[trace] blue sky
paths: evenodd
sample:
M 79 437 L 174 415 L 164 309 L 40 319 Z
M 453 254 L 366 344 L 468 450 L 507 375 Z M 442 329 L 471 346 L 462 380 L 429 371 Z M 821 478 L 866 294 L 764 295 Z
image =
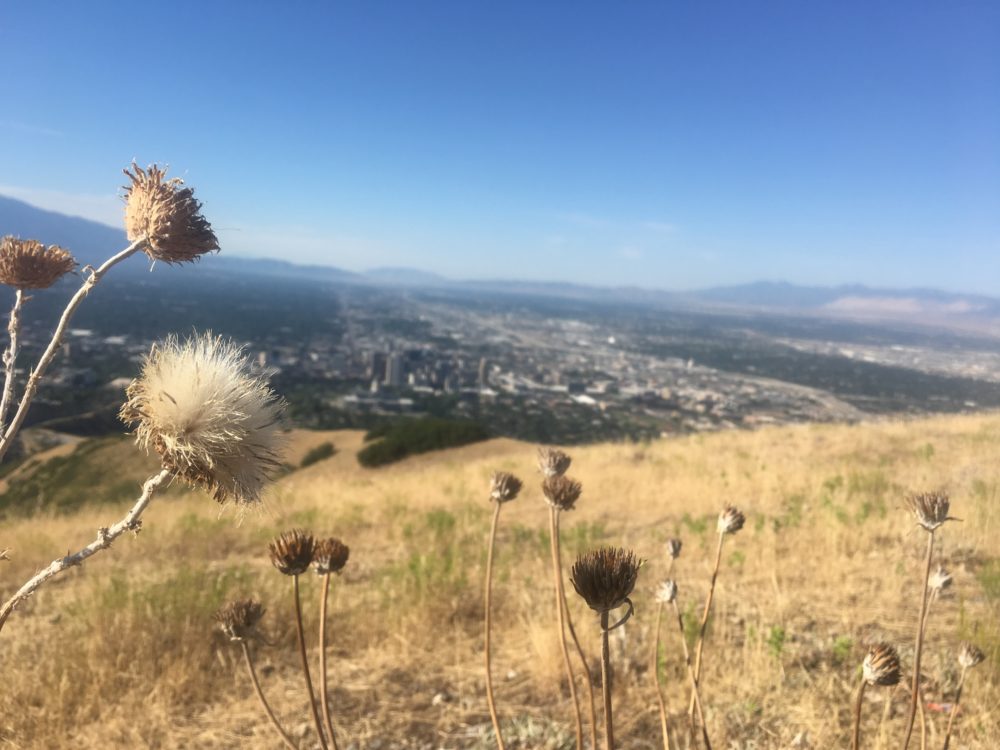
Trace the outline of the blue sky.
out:
M 121 211 L 116 195 L 125 163 L 164 163 L 194 186 L 226 252 L 361 269 L 402 264 L 456 277 L 511 277 L 679 289 L 771 279 L 820 284 L 856 282 L 899 287 L 919 285 L 1000 294 L 1000 4 L 989 2 L 481 2 L 5 3 L 0 11 L 0 43 L 6 51 L 0 86 L 0 192 L 41 206 L 114 223 Z

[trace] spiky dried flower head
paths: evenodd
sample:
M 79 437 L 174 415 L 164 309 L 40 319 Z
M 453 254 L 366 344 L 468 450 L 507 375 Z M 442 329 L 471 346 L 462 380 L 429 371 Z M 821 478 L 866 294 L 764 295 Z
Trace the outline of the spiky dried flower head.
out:
M 514 500 L 518 495 L 522 487 L 522 481 L 509 472 L 496 471 L 491 475 L 490 500 L 500 503 L 505 503 Z
M 131 183 L 125 187 L 125 223 L 128 239 L 133 242 L 145 238 L 143 249 L 150 258 L 172 264 L 197 260 L 201 255 L 219 249 L 217 238 L 209 223 L 201 213 L 202 203 L 195 198 L 193 190 L 183 186 L 183 180 L 176 178 L 166 179 L 166 171 L 154 164 L 144 170 L 133 162 L 130 169 L 123 170 Z
M 538 452 L 538 465 L 539 469 L 545 478 L 549 478 L 564 475 L 571 464 L 571 457 L 563 451 L 548 447 L 541 447 Z
M 269 543 L 269 553 L 272 565 L 285 575 L 300 575 L 308 570 L 314 559 L 316 544 L 313 536 L 300 529 L 294 529 L 282 533 Z
M 719 534 L 734 534 L 744 527 L 745 521 L 745 515 L 739 510 L 732 506 L 727 506 L 720 512 L 717 523 L 717 530 Z
M 666 551 L 669 558 L 675 560 L 679 557 L 682 547 L 682 541 L 677 538 L 669 538 L 666 543 Z
M 938 594 L 952 584 L 952 576 L 943 566 L 938 565 L 935 571 L 932 572 L 928 578 L 928 588 Z
M 241 505 L 258 501 L 265 484 L 279 466 L 283 444 L 280 419 L 285 404 L 268 386 L 264 377 L 251 373 L 249 360 L 242 348 L 231 342 L 207 333 L 181 341 L 172 336 L 153 347 L 143 364 L 141 374 L 127 388 L 127 399 L 118 416 L 125 422 L 134 426 L 137 443 L 148 452 L 153 449 L 160 456 L 163 466 L 192 484 L 207 489 L 220 503 L 231 498 Z
M 262 604 L 252 599 L 234 601 L 225 605 L 213 616 L 229 639 L 237 642 L 246 640 L 256 635 L 257 626 L 265 611 Z
M 909 496 L 906 500 L 907 507 L 914 517 L 919 525 L 929 532 L 933 532 L 944 523 L 949 520 L 961 520 L 949 516 L 950 500 L 947 494 L 938 492 L 920 493 Z
M 319 576 L 331 573 L 337 573 L 342 570 L 349 558 L 349 548 L 339 539 L 331 537 L 317 541 L 314 546 L 313 557 L 314 569 Z
M 894 647 L 886 643 L 877 643 L 870 647 L 864 659 L 862 667 L 864 680 L 868 685 L 891 686 L 896 685 L 901 680 L 901 668 L 898 655 Z
M 42 289 L 50 287 L 60 278 L 74 269 L 77 264 L 74 258 L 67 250 L 55 245 L 46 246 L 40 242 L 30 239 L 24 240 L 10 236 L 5 236 L 0 241 L 0 283 L 19 289 Z
M 642 564 L 632 551 L 613 547 L 602 547 L 579 556 L 571 569 L 571 581 L 576 591 L 587 603 L 590 608 L 600 612 L 607 612 L 624 604 L 634 589 L 638 572 Z
M 583 491 L 581 483 L 562 475 L 556 475 L 545 479 L 542 484 L 543 493 L 549 505 L 559 510 L 572 510 Z
M 960 665 L 964 668 L 972 668 L 984 661 L 985 657 L 983 651 L 973 644 L 968 642 L 963 642 L 961 645 L 958 658 Z
M 666 604 L 674 602 L 678 594 L 678 587 L 675 581 L 669 579 L 661 582 L 657 588 L 655 595 L 656 601 Z

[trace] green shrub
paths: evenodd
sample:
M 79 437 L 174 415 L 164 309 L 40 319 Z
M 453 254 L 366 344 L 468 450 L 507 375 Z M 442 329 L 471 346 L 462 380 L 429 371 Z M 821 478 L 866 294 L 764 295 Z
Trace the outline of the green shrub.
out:
M 300 463 L 300 467 L 303 468 L 331 457 L 337 452 L 332 442 L 325 442 L 309 450 L 305 455 Z
M 380 426 L 376 434 L 369 433 L 366 437 L 370 442 L 358 452 L 357 457 L 360 464 L 367 467 L 374 467 L 391 463 L 416 454 L 463 445 L 488 439 L 490 435 L 484 427 L 476 422 L 435 418 L 403 420 L 387 427 Z

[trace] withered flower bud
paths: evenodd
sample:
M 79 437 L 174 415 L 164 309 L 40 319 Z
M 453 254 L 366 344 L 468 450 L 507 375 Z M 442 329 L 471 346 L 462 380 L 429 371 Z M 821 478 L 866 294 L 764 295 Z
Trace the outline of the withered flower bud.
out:
M 585 600 L 590 608 L 603 613 L 614 609 L 624 604 L 634 589 L 639 569 L 642 563 L 633 552 L 621 548 L 601 547 L 596 550 L 585 553 L 578 557 L 571 570 L 571 580 L 577 593 Z
M 145 171 L 133 162 L 130 169 L 123 170 L 131 183 L 125 187 L 125 223 L 128 239 L 133 242 L 145 237 L 147 241 L 142 248 L 151 259 L 171 263 L 196 261 L 201 255 L 219 249 L 217 238 L 209 223 L 201 214 L 201 202 L 195 198 L 192 188 L 182 187 L 184 181 L 178 178 L 165 179 L 166 170 L 152 165 Z
M 734 534 L 744 527 L 745 521 L 745 515 L 735 507 L 731 506 L 726 506 L 718 517 L 717 526 L 718 533 L 723 534 Z
M 545 478 L 542 485 L 543 493 L 549 505 L 560 510 L 572 510 L 582 491 L 582 485 L 578 482 L 562 475 Z
M 332 537 L 320 540 L 315 544 L 313 556 L 313 563 L 315 571 L 319 575 L 339 572 L 345 565 L 349 557 L 349 548 L 341 540 Z
M 665 580 L 659 584 L 655 596 L 658 601 L 667 604 L 671 603 L 676 599 L 678 592 L 678 586 L 674 580 Z
M 50 287 L 65 274 L 73 270 L 77 264 L 72 255 L 66 250 L 56 245 L 46 246 L 35 240 L 22 240 L 9 235 L 0 239 L 0 283 L 19 289 L 42 289 Z
M 894 647 L 886 643 L 878 643 L 870 647 L 862 665 L 864 681 L 869 685 L 890 686 L 896 685 L 901 680 L 901 668 L 898 655 Z
M 269 552 L 272 564 L 282 573 L 286 575 L 299 575 L 307 571 L 313 560 L 315 549 L 315 542 L 313 537 L 302 530 L 295 529 L 283 533 L 269 543 Z
M 680 555 L 682 547 L 682 543 L 680 539 L 676 538 L 669 538 L 666 543 L 666 550 L 667 554 L 672 560 L 676 560 Z
M 968 642 L 963 642 L 960 649 L 958 658 L 960 665 L 964 668 L 972 668 L 984 661 L 985 657 L 984 653 L 976 646 Z
M 257 626 L 265 611 L 262 604 L 251 599 L 230 602 L 215 613 L 214 617 L 229 639 L 237 642 L 247 640 L 255 635 Z
M 909 496 L 906 500 L 907 506 L 919 525 L 929 532 L 933 532 L 945 522 L 949 520 L 960 520 L 948 515 L 950 507 L 950 501 L 948 495 L 944 493 L 922 493 Z
M 564 475 L 571 464 L 571 457 L 564 452 L 560 450 L 548 447 L 541 447 L 538 452 L 538 463 L 539 469 L 546 478 Z
M 517 496 L 522 487 L 522 482 L 517 477 L 510 473 L 498 471 L 492 474 L 491 478 L 490 499 L 499 503 L 505 503 L 514 500 Z

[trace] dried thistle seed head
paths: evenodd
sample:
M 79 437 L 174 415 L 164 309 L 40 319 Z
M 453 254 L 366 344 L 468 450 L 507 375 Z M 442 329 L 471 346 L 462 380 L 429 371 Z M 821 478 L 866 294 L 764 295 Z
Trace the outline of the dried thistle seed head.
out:
M 870 647 L 863 662 L 862 668 L 865 682 L 870 685 L 891 686 L 895 685 L 901 680 L 901 668 L 898 655 L 894 647 L 886 643 L 878 643 Z
M 578 557 L 571 570 L 571 580 L 577 593 L 586 601 L 589 607 L 599 612 L 606 612 L 621 606 L 633 591 L 639 569 L 642 563 L 632 552 L 621 548 L 602 547 Z
M 498 471 L 491 475 L 490 499 L 499 503 L 505 503 L 514 500 L 517 496 L 522 487 L 522 482 L 517 477 L 510 473 Z
M 682 547 L 682 543 L 680 539 L 676 538 L 669 538 L 666 543 L 666 551 L 671 560 L 675 560 L 679 557 Z
M 948 515 L 950 507 L 950 501 L 948 495 L 944 493 L 937 493 L 931 492 L 912 495 L 906 499 L 907 506 L 919 525 L 929 532 L 933 532 L 945 522 L 949 520 L 960 520 Z
M 197 260 L 201 255 L 219 249 L 217 238 L 209 222 L 201 215 L 201 203 L 194 196 L 193 190 L 183 186 L 183 180 L 177 178 L 165 179 L 166 171 L 154 164 L 144 170 L 133 163 L 130 169 L 123 170 L 131 183 L 125 187 L 125 225 L 129 241 L 147 238 L 142 249 L 150 258 L 168 263 L 179 263 Z
M 323 575 L 331 573 L 338 573 L 345 565 L 349 557 L 349 548 L 341 540 L 332 537 L 316 541 L 313 556 L 313 564 L 317 575 Z
M 541 447 L 538 452 L 538 463 L 539 469 L 545 478 L 549 478 L 564 475 L 571 464 L 571 457 L 564 452 L 560 450 L 548 447 Z
M 948 571 L 942 566 L 938 565 L 935 571 L 931 573 L 928 579 L 928 588 L 932 591 L 939 593 L 950 586 L 952 582 L 952 577 Z
M 300 529 L 295 529 L 281 534 L 269 543 L 269 553 L 272 564 L 282 573 L 286 575 L 299 575 L 307 571 L 313 561 L 316 547 L 314 537 Z
M 984 661 L 985 656 L 981 649 L 974 645 L 968 642 L 962 642 L 958 658 L 960 665 L 964 668 L 972 668 Z
M 72 255 L 66 250 L 56 245 L 46 246 L 35 240 L 22 240 L 9 235 L 0 239 L 0 283 L 19 289 L 42 289 L 50 287 L 61 277 L 75 268 L 77 264 Z
M 660 602 L 666 604 L 674 602 L 678 593 L 678 587 L 675 581 L 669 579 L 660 583 L 655 594 L 655 598 Z
M 582 484 L 563 475 L 556 475 L 545 479 L 542 485 L 543 493 L 549 505 L 559 510 L 572 510 L 582 491 Z
M 279 467 L 283 442 L 280 419 L 285 403 L 269 388 L 264 378 L 251 372 L 249 360 L 244 351 L 234 343 L 205 333 L 182 342 L 172 336 L 153 347 L 143 364 L 140 376 L 127 388 L 127 399 L 118 416 L 125 422 L 135 426 L 136 442 L 147 451 L 157 451 L 164 466 L 191 484 L 207 489 L 219 503 L 231 498 L 241 505 L 258 502 L 264 485 Z
M 720 513 L 717 523 L 717 529 L 719 534 L 734 534 L 744 527 L 745 521 L 745 515 L 735 507 L 731 506 L 726 506 Z
M 257 626 L 265 611 L 262 604 L 251 599 L 230 602 L 215 613 L 215 619 L 229 639 L 237 642 L 247 640 L 255 635 Z

